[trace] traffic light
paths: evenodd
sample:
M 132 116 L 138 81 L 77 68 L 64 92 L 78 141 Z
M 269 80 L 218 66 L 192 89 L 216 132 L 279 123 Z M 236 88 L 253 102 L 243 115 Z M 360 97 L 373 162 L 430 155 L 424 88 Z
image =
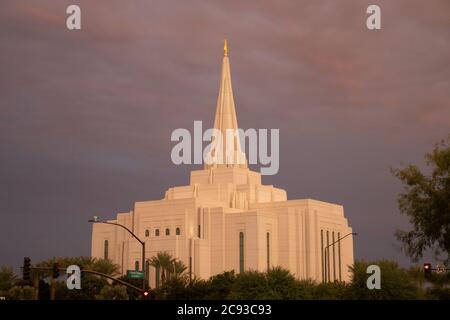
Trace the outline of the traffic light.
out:
M 155 292 L 152 290 L 147 291 L 147 290 L 142 292 L 142 296 L 143 300 L 155 300 L 156 298 Z
M 441 273 L 445 273 L 446 269 L 445 266 L 441 265 L 437 265 L 436 269 L 436 273 L 441 274 Z
M 59 278 L 60 274 L 60 267 L 58 263 L 55 263 L 53 264 L 52 277 L 55 279 Z
M 24 259 L 23 270 L 23 281 L 28 282 L 31 280 L 30 274 L 31 272 L 31 260 L 29 257 L 25 257 Z
M 430 278 L 432 270 L 432 265 L 429 263 L 424 263 L 424 267 L 423 265 L 424 271 L 424 275 L 426 279 Z

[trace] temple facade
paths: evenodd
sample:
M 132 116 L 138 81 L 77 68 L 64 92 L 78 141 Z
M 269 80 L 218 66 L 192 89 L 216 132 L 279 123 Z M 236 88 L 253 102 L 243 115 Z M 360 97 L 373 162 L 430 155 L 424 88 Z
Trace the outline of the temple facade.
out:
M 166 191 L 164 199 L 136 202 L 131 211 L 117 214 L 110 222 L 124 225 L 145 242 L 147 259 L 164 250 L 185 263 L 192 275 L 206 279 L 213 275 L 232 270 L 238 273 L 247 270 L 265 271 L 273 266 L 281 266 L 289 270 L 299 279 L 312 279 L 318 282 L 327 281 L 348 281 L 350 274 L 347 266 L 353 265 L 353 243 L 352 232 L 341 205 L 309 199 L 288 200 L 286 191 L 271 185 L 262 185 L 261 173 L 249 170 L 246 162 L 232 163 L 217 163 L 213 161 L 200 170 L 191 171 L 189 185 L 172 187 Z M 130 270 L 142 270 L 142 245 L 122 228 L 106 224 L 94 223 L 92 233 L 92 257 L 109 259 L 120 266 L 123 274 Z M 214 124 L 214 128 L 221 131 L 238 128 L 232 88 L 228 50 L 225 46 L 217 105 Z M 159 284 L 160 272 L 146 262 L 147 276 L 151 288 Z M 234 140 L 233 147 L 237 154 L 242 153 L 238 138 Z

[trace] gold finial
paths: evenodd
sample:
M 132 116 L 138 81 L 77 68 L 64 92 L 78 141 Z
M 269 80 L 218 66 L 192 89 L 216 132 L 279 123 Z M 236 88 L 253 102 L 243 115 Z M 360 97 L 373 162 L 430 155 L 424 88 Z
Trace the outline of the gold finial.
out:
M 224 39 L 224 56 L 227 57 L 228 55 L 228 50 L 227 39 Z

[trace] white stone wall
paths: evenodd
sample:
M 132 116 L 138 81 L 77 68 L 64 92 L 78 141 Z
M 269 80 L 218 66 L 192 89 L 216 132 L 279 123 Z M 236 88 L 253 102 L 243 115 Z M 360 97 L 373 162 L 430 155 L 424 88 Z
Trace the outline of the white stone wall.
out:
M 258 181 L 254 174 L 243 175 L 246 169 L 234 168 L 227 174 L 222 167 L 221 174 L 215 176 L 215 183 L 209 185 L 202 180 L 215 169 L 200 170 L 192 174 L 194 180 L 202 183 L 187 186 L 171 188 L 167 192 L 164 200 L 136 202 L 132 212 L 118 214 L 115 221 L 128 227 L 146 242 L 146 257 L 150 258 L 160 251 L 166 251 L 189 266 L 189 257 L 192 256 L 192 270 L 195 275 L 202 278 L 208 278 L 213 275 L 232 270 L 239 273 L 239 232 L 244 232 L 244 265 L 246 270 L 267 271 L 267 232 L 270 232 L 270 265 L 288 268 L 297 278 L 323 281 L 323 249 L 326 244 L 326 233 L 328 232 L 328 243 L 332 242 L 333 231 L 337 241 L 338 232 L 341 237 L 352 231 L 344 215 L 343 206 L 308 199 L 281 201 L 287 195 L 284 190 L 262 185 L 228 183 L 232 179 L 236 179 L 240 182 Z M 108 258 L 121 266 L 122 273 L 134 268 L 137 260 L 141 269 L 141 245 L 121 228 L 103 224 L 93 224 L 92 256 L 102 258 L 104 254 L 104 241 L 108 240 L 109 246 Z M 340 280 L 349 281 L 348 266 L 353 264 L 353 244 L 351 236 L 341 241 L 339 256 L 338 245 L 334 246 L 334 265 L 332 247 L 330 247 L 330 280 L 339 280 L 339 257 L 340 257 Z M 151 267 L 149 283 L 152 287 L 155 283 L 155 270 Z M 181 234 L 176 236 L 176 228 L 180 228 Z M 160 235 L 155 237 L 155 229 L 159 229 Z M 166 229 L 170 229 L 170 235 L 165 234 Z M 322 230 L 324 234 L 323 245 L 321 238 Z M 148 229 L 149 236 L 145 237 Z

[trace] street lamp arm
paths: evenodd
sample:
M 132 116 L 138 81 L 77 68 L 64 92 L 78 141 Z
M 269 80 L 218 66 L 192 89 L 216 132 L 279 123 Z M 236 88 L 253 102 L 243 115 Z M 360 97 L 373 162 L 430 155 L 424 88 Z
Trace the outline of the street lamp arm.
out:
M 325 265 L 324 276 L 326 282 L 328 282 L 329 276 L 329 259 L 328 255 L 329 253 L 328 248 L 336 243 L 340 242 L 342 240 L 347 237 L 351 235 L 357 235 L 357 233 L 351 232 L 347 234 L 333 242 L 325 247 L 322 253 L 324 256 Z M 333 250 L 333 254 L 334 256 L 334 252 Z
M 324 250 L 326 250 L 331 246 L 347 237 L 348 236 L 353 235 L 357 235 L 357 233 L 352 232 L 347 234 L 341 238 L 338 239 L 330 244 L 326 246 Z
M 144 243 L 141 239 L 137 237 L 137 235 L 133 233 L 130 229 L 123 225 L 116 223 L 104 221 L 98 221 L 97 223 L 109 224 L 114 225 L 121 227 L 126 230 L 137 240 L 142 244 L 144 244 Z

